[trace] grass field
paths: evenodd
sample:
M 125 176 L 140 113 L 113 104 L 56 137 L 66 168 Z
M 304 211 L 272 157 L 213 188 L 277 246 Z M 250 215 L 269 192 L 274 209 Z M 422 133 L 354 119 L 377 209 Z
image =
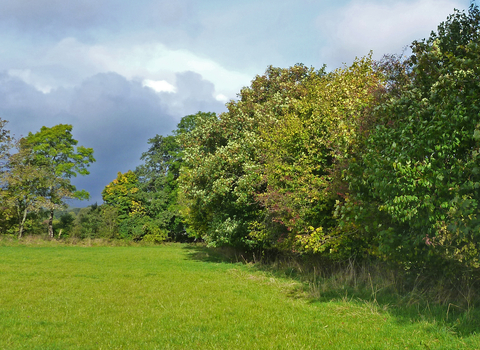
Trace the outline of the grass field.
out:
M 251 266 L 223 262 L 200 247 L 176 244 L 162 246 L 142 247 L 78 247 L 56 246 L 0 246 L 0 349 L 452 349 L 480 349 L 480 335 L 473 332 L 461 335 L 450 325 L 426 319 L 411 319 L 395 314 L 373 302 L 350 299 L 331 301 L 316 301 L 306 297 L 301 285 L 293 280 L 274 277 Z

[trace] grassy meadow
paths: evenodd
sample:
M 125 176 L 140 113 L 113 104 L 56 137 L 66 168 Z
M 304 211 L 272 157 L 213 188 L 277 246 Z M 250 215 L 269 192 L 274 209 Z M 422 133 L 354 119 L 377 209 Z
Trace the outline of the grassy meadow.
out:
M 0 242 L 0 349 L 295 349 L 480 349 L 479 325 L 460 329 L 454 325 L 462 319 L 449 321 L 403 313 L 388 305 L 352 297 L 326 299 L 312 298 L 306 286 L 297 280 L 260 270 L 255 265 L 228 262 L 201 246 L 170 244 L 160 246 L 88 247 L 81 246 L 6 244 Z

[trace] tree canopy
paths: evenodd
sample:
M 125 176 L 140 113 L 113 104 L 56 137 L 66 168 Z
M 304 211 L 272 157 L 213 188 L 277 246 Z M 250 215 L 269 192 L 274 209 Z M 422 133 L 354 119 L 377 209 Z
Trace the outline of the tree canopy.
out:
M 358 160 L 350 164 L 347 178 L 353 191 L 349 199 L 350 216 L 365 218 L 355 221 L 366 229 L 375 230 L 381 254 L 397 254 L 399 259 L 414 261 L 424 261 L 426 256 L 441 256 L 478 265 L 480 221 L 479 212 L 479 183 L 480 109 L 479 105 L 480 87 L 479 81 L 480 43 L 480 14 L 478 8 L 472 4 L 468 13 L 457 11 L 438 27 L 428 39 L 414 42 L 411 47 L 414 55 L 395 65 L 404 69 L 397 73 L 397 85 L 402 85 L 401 94 L 392 96 L 377 107 L 375 111 L 378 122 L 366 141 L 364 150 Z M 352 203 L 365 203 L 359 206 Z

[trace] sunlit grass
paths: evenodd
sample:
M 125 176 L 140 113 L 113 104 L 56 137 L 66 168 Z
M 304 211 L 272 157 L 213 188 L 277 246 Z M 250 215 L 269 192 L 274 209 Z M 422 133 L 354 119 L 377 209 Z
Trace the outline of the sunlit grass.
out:
M 356 300 L 315 301 L 305 297 L 298 283 L 289 279 L 275 278 L 243 264 L 224 263 L 214 256 L 199 256 L 199 250 L 185 245 L 173 244 L 155 247 L 82 247 L 21 245 L 0 247 L 0 349 L 406 349 L 480 349 L 480 335 L 459 336 L 442 324 L 426 320 L 411 321 L 397 317 L 375 303 Z

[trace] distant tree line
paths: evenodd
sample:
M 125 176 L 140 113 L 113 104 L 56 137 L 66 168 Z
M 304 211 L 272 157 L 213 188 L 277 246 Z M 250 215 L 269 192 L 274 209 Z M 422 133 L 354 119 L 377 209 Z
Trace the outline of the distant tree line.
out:
M 317 70 L 299 64 L 289 68 L 268 67 L 265 74 L 255 77 L 250 86 L 242 89 L 237 100 L 226 103 L 228 111 L 219 115 L 201 112 L 183 118 L 171 135 L 148 139 L 149 149 L 141 157 L 143 163 L 133 171 L 119 174 L 102 192 L 104 204 L 74 211 L 53 211 L 62 207 L 65 198 L 86 198 L 86 193 L 78 191 L 68 182 L 72 175 L 88 173 L 85 167 L 93 160 L 92 149 L 78 147 L 74 152 L 69 126 L 46 128 L 19 141 L 16 153 L 8 154 L 12 140 L 1 124 L 1 226 L 4 233 L 38 231 L 39 220 L 45 212 L 49 235 L 55 232 L 78 237 L 104 237 L 152 241 L 200 239 L 212 246 L 230 246 L 244 249 L 320 255 L 335 260 L 351 257 L 382 259 L 412 270 L 420 270 L 430 266 L 480 271 L 480 10 L 473 3 L 467 12 L 455 11 L 428 38 L 411 43 L 411 57 L 387 56 L 376 62 L 369 56 L 356 59 L 353 64 L 328 72 L 325 67 Z

